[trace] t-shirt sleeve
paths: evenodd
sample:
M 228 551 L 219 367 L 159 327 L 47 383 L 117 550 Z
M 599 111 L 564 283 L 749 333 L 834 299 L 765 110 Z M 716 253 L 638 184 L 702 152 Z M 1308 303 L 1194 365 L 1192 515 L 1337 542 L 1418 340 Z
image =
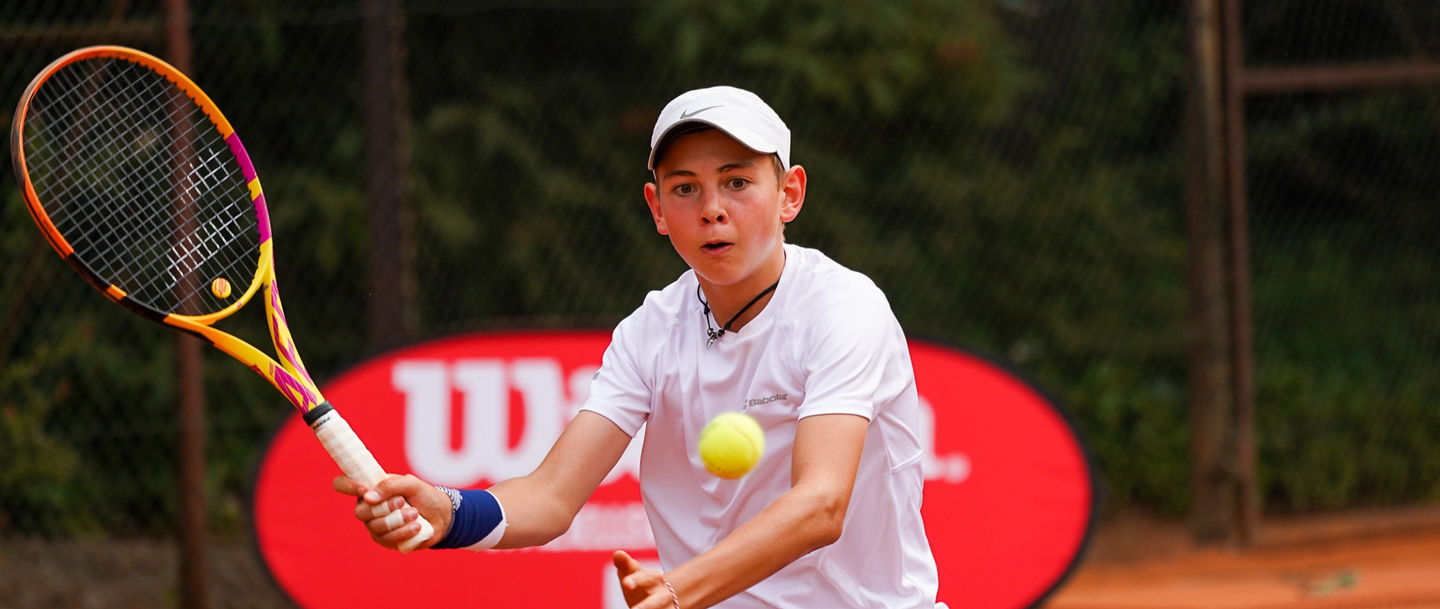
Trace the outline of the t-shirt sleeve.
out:
M 603 356 L 602 365 L 593 378 L 589 394 L 581 409 L 597 413 L 613 422 L 623 431 L 633 438 L 647 419 L 651 409 L 651 387 L 640 363 L 642 355 L 636 348 L 641 344 L 638 340 L 638 322 L 634 316 L 621 322 L 612 333 L 612 339 Z
M 890 402 L 908 387 L 913 377 L 904 335 L 882 293 L 871 284 L 867 289 L 855 290 L 814 311 L 804 345 L 805 399 L 799 410 L 799 417 L 823 414 L 854 414 L 873 420 L 879 407 Z

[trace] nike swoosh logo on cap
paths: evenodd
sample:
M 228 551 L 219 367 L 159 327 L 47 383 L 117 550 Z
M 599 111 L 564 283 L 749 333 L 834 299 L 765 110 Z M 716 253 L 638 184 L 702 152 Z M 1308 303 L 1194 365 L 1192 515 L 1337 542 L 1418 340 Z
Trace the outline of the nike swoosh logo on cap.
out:
M 683 119 L 692 117 L 706 111 L 717 108 L 722 107 L 721 105 L 714 105 L 702 108 L 697 110 L 687 111 L 682 113 L 681 118 Z

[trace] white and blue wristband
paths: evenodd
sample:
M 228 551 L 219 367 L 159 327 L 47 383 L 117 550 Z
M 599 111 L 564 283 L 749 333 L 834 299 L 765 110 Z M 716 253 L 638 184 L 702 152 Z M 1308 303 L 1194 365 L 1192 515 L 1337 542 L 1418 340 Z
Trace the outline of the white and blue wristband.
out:
M 502 538 L 507 525 L 503 509 L 494 495 L 485 490 L 459 490 L 437 485 L 435 487 L 448 495 L 452 506 L 452 517 L 447 536 L 431 547 L 435 549 L 447 549 L 464 548 L 478 551 L 494 547 Z

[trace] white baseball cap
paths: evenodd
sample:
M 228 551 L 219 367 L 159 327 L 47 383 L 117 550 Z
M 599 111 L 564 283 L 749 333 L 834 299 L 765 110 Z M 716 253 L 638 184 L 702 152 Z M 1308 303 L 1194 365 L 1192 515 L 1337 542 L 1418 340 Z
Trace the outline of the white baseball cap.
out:
M 660 114 L 651 137 L 651 150 L 647 167 L 655 170 L 657 147 L 676 127 L 693 124 L 708 125 L 724 132 L 746 147 L 758 153 L 777 154 L 784 168 L 789 170 L 790 131 L 775 111 L 754 93 L 730 86 L 717 86 L 685 92 L 664 107 Z

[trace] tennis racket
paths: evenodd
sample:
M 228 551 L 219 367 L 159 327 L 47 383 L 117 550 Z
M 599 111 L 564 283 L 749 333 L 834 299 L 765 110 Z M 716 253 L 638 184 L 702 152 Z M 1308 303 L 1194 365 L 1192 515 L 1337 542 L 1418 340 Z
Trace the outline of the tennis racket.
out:
M 344 474 L 372 488 L 387 475 L 341 415 L 323 398 L 297 353 L 280 300 L 273 262 L 273 244 L 266 201 L 250 158 L 227 119 L 204 91 L 177 69 L 152 55 L 124 47 L 99 46 L 80 49 L 60 57 L 37 75 L 25 90 L 13 119 L 11 144 L 14 166 L 30 214 L 52 247 L 76 272 L 115 303 L 140 316 L 201 337 L 264 377 L 299 411 Z M 279 361 L 240 339 L 212 326 L 245 306 L 258 293 L 264 302 L 268 328 Z M 433 527 L 421 517 L 422 531 L 400 549 L 408 552 L 433 534 Z M 396 526 L 402 519 L 383 504 L 374 510 Z

